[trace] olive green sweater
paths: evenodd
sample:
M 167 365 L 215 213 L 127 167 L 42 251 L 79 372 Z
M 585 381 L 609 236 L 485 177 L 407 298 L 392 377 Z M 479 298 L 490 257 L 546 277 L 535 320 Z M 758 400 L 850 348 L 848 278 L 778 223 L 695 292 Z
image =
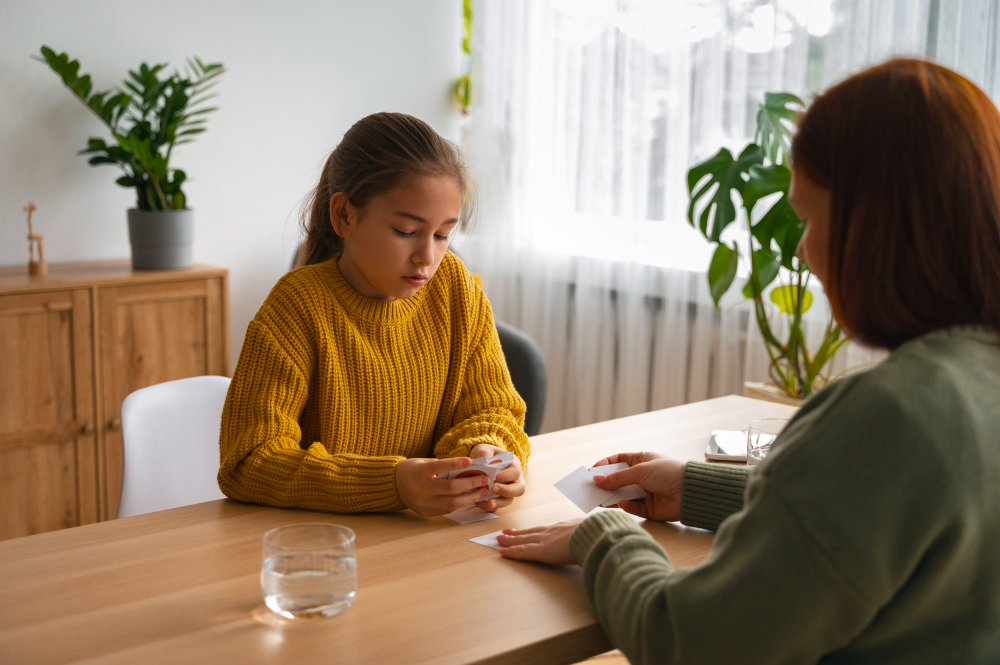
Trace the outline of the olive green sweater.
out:
M 748 477 L 737 468 L 691 463 L 686 470 L 682 502 L 682 522 L 711 529 L 721 522 L 711 555 L 700 567 L 675 572 L 663 550 L 633 521 L 618 511 L 602 512 L 584 521 L 571 538 L 571 552 L 581 565 L 592 606 L 610 638 L 633 663 L 853 663 L 1000 663 L 1000 334 L 982 327 L 960 327 L 930 334 L 905 344 L 874 370 L 831 385 L 806 403 L 781 434 L 768 458 Z

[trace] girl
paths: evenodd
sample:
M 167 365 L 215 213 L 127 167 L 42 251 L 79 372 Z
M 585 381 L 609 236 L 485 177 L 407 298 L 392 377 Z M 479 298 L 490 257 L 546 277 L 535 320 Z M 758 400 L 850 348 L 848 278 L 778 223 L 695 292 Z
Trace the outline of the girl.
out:
M 452 232 L 471 211 L 470 180 L 457 149 L 421 120 L 400 113 L 377 113 L 355 123 L 329 157 L 311 201 L 299 267 L 279 280 L 249 326 L 225 405 L 221 424 L 219 486 L 229 498 L 270 505 L 336 512 L 411 510 L 423 515 L 441 515 L 477 503 L 491 512 L 524 493 L 522 466 L 529 456 L 529 443 L 522 429 L 526 407 L 511 383 L 488 301 L 460 260 L 447 249 Z M 497 475 L 491 500 L 482 475 L 443 481 L 435 476 L 471 465 L 471 458 L 492 456 L 506 450 L 515 453 L 514 463 Z
M 620 503 L 631 514 L 718 530 L 711 556 L 700 568 L 675 572 L 662 549 L 626 516 L 609 510 L 584 520 L 501 535 L 504 557 L 582 564 L 589 597 L 610 639 L 635 663 L 1000 663 L 1000 176 L 1000 113 L 983 91 L 958 74 L 929 62 L 901 59 L 860 72 L 818 97 L 806 112 L 793 142 L 791 201 L 806 226 L 798 251 L 827 290 L 835 317 L 857 340 L 893 351 L 889 359 L 869 372 L 833 383 L 806 403 L 778 438 L 765 461 L 748 476 L 745 468 L 681 462 L 650 453 L 618 454 L 598 463 L 628 462 L 630 468 L 595 480 L 607 490 L 638 482 L 649 494 L 642 503 Z

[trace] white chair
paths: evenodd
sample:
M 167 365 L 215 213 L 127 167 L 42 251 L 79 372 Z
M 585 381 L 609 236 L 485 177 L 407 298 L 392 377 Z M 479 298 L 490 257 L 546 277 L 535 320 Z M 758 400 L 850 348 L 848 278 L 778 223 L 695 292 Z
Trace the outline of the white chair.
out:
M 219 436 L 222 412 L 230 379 L 218 376 L 202 376 L 162 383 L 138 390 L 127 396 L 123 403 L 121 413 L 123 441 L 123 473 L 121 493 L 117 513 L 119 518 L 224 498 L 216 482 L 219 463 Z

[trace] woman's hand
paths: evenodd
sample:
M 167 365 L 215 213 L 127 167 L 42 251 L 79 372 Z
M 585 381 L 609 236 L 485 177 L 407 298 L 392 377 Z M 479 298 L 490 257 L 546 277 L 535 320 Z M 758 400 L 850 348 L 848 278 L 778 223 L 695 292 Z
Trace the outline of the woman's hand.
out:
M 648 453 L 622 453 L 610 456 L 597 462 L 594 466 L 600 466 L 622 462 L 629 463 L 629 468 L 606 475 L 595 475 L 594 480 L 597 485 L 608 490 L 618 489 L 628 485 L 637 484 L 647 492 L 646 498 L 641 500 L 619 502 L 618 507 L 631 514 L 648 519 L 659 521 L 675 521 L 679 519 L 685 463 L 663 455 Z
M 440 459 L 411 458 L 400 461 L 395 468 L 396 489 L 400 499 L 406 507 L 423 516 L 443 515 L 483 500 L 489 493 L 487 488 L 488 478 L 482 475 L 450 480 L 437 479 L 436 475 L 471 466 L 471 459 L 467 457 Z
M 575 520 L 525 529 L 505 529 L 496 539 L 503 547 L 499 553 L 504 557 L 517 560 L 536 561 L 549 564 L 565 565 L 574 564 L 570 554 L 570 541 L 575 530 L 584 518 L 580 518 Z
M 523 495 L 525 491 L 525 485 L 522 467 L 519 458 L 515 455 L 511 464 L 505 469 L 498 472 L 493 487 L 493 491 L 498 497 L 478 504 L 480 508 L 489 512 L 493 512 L 500 508 L 511 504 L 514 498 Z M 470 452 L 470 458 L 488 458 L 507 451 L 498 447 L 487 444 L 477 444 Z

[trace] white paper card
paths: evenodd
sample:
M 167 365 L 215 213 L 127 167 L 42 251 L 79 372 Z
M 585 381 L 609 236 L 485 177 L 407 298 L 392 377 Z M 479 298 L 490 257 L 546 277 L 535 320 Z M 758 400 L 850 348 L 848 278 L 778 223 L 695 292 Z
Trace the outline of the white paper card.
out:
M 461 524 L 465 524 L 499 518 L 497 514 L 485 511 L 475 506 L 460 509 L 442 516 Z
M 492 533 L 469 539 L 470 542 L 486 546 L 498 550 L 504 548 L 497 541 L 497 537 L 502 534 L 502 530 L 499 530 Z
M 588 468 L 583 466 L 556 483 L 555 487 L 587 514 L 598 506 L 615 507 L 620 500 L 630 500 L 644 498 L 647 494 L 637 485 L 631 485 L 615 490 L 605 490 L 594 483 L 593 476 L 610 474 L 628 468 L 627 462 Z

